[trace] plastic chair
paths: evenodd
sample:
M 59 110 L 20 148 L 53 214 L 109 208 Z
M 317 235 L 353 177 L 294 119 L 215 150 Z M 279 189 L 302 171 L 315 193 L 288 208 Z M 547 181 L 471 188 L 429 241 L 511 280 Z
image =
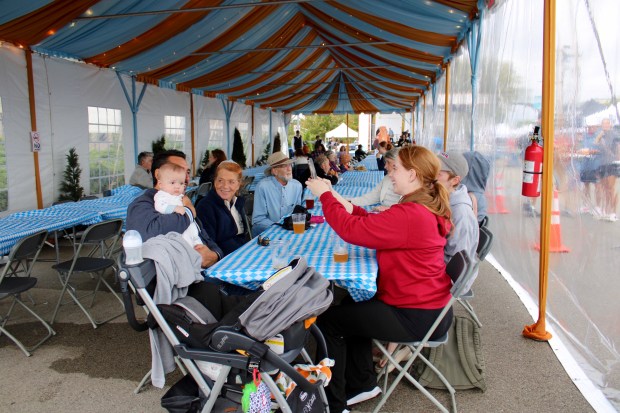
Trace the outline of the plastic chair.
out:
M 58 273 L 59 279 L 62 285 L 62 289 L 50 323 L 54 323 L 65 293 L 69 294 L 71 298 L 85 314 L 94 328 L 121 315 L 122 312 L 102 321 L 96 321 L 80 301 L 81 298 L 92 295 L 90 307 L 93 306 L 96 294 L 102 282 L 114 296 L 123 304 L 122 300 L 103 276 L 107 269 L 115 267 L 115 261 L 111 257 L 120 235 L 123 223 L 122 219 L 116 219 L 90 225 L 84 232 L 72 259 L 52 266 Z M 89 273 L 97 279 L 97 284 L 92 292 L 78 297 L 76 288 L 71 284 L 72 278 L 77 273 Z M 99 253 L 99 257 L 94 256 Z
M 22 301 L 20 295 L 32 289 L 37 284 L 37 278 L 31 277 L 32 269 L 49 234 L 44 230 L 23 238 L 16 243 L 11 250 L 6 263 L 0 275 L 0 300 L 7 298 L 12 298 L 13 300 L 6 315 L 0 315 L 0 335 L 4 334 L 18 346 L 26 356 L 30 356 L 31 352 L 52 336 L 56 334 L 48 323 Z M 6 326 L 9 319 L 16 304 L 20 305 L 43 325 L 47 331 L 47 335 L 40 340 L 33 346 L 27 347 L 7 330 Z M 17 276 L 17 273 L 21 273 L 20 269 L 22 267 L 25 277 Z
M 460 251 L 452 257 L 446 268 L 447 273 L 453 279 L 453 285 L 451 289 L 451 298 L 421 341 L 400 343 L 391 354 L 379 340 L 373 340 L 374 343 L 387 358 L 387 362 L 380 374 L 384 376 L 383 395 L 376 406 L 373 412 L 379 412 L 397 386 L 404 377 L 443 412 L 447 413 L 448 409 L 444 406 L 409 373 L 409 371 L 415 360 L 420 360 L 431 368 L 436 375 L 444 384 L 450 395 L 453 412 L 456 412 L 455 390 L 445 377 L 422 353 L 423 348 L 439 347 L 448 341 L 448 333 L 433 340 L 429 339 L 433 334 L 456 300 L 470 289 L 477 276 L 477 264 L 472 264 L 465 251 Z M 395 354 L 404 347 L 409 347 L 412 355 L 402 367 L 394 358 Z M 386 374 L 390 364 L 399 372 L 387 390 L 388 374 Z

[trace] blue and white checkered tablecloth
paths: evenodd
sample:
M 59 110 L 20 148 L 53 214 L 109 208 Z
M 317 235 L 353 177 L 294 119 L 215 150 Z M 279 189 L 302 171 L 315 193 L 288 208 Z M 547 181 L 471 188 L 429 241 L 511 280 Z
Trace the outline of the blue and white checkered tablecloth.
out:
M 254 167 L 248 168 L 243 170 L 243 176 L 246 177 L 254 177 L 260 173 L 261 175 L 267 167 L 267 165 L 263 165 L 261 166 Z
M 366 186 L 364 187 L 372 188 L 379 184 L 384 177 L 383 171 L 348 171 L 341 175 L 338 182 L 334 187 L 337 190 L 342 187 L 347 186 Z
M 372 298 L 376 291 L 376 280 L 377 268 L 376 255 L 374 250 L 353 245 L 349 245 L 349 259 L 347 263 L 336 263 L 333 258 L 333 238 L 336 234 L 326 222 L 315 226 L 301 234 L 295 234 L 278 226 L 273 226 L 263 232 L 262 236 L 273 239 L 283 239 L 289 241 L 289 260 L 296 256 L 304 256 L 309 265 L 313 267 L 326 278 L 347 289 L 355 301 L 363 301 Z M 252 289 L 257 289 L 259 285 L 271 276 L 276 271 L 272 268 L 269 247 L 260 246 L 255 238 L 205 271 L 207 276 L 213 277 L 230 283 Z
M 254 192 L 257 184 L 260 180 L 264 178 L 265 176 L 263 172 L 259 172 L 254 176 L 254 180 L 252 182 L 248 187 L 248 191 Z
M 46 209 L 26 211 L 15 213 L 5 218 L 0 219 L 0 254 L 7 254 L 16 242 L 23 237 L 31 235 L 39 231 L 44 230 L 51 232 L 70 228 L 76 225 L 81 224 L 86 225 L 102 221 L 98 212 L 74 210 L 57 210 L 54 206 Z
M 338 187 L 334 186 L 338 193 L 346 199 L 348 199 L 360 196 L 372 190 L 373 189 L 368 187 L 362 186 L 348 186 Z M 307 189 L 306 189 L 304 193 L 306 198 L 311 196 L 315 201 L 314 207 L 308 211 L 313 215 L 323 215 L 322 206 L 320 200 L 316 197 Z M 372 211 L 375 206 L 380 205 L 378 204 L 370 205 L 362 207 L 368 211 Z
M 378 167 L 376 157 L 374 154 L 370 153 L 367 157 L 362 160 L 359 164 L 364 166 L 369 171 L 377 171 Z
M 144 189 L 131 185 L 125 185 L 115 188 L 110 191 L 112 196 L 121 195 L 121 194 L 128 195 L 133 195 L 134 197 L 142 193 Z

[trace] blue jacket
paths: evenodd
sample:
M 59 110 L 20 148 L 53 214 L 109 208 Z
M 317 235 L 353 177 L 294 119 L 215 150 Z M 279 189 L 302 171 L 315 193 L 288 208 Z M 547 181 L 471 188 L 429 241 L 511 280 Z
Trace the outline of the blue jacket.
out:
M 176 213 L 168 214 L 162 214 L 157 211 L 154 206 L 154 196 L 157 191 L 156 189 L 147 189 L 128 206 L 126 222 L 126 230 L 135 230 L 139 232 L 144 242 L 150 238 L 160 235 L 165 235 L 171 232 L 183 233 L 185 229 L 189 226 L 191 219 L 186 215 L 181 215 Z M 204 229 L 199 222 L 200 232 L 200 236 L 205 245 L 222 257 L 223 253 L 219 246 L 215 243 Z
M 237 234 L 238 230 L 237 226 L 229 209 L 214 189 L 211 189 L 205 197 L 200 201 L 196 207 L 196 212 L 199 219 L 203 224 L 206 231 L 209 235 L 220 246 L 225 256 L 239 248 L 247 241 L 245 233 Z M 236 201 L 234 206 L 242 218 L 245 227 L 246 223 L 244 206 L 246 200 L 242 197 L 237 197 Z

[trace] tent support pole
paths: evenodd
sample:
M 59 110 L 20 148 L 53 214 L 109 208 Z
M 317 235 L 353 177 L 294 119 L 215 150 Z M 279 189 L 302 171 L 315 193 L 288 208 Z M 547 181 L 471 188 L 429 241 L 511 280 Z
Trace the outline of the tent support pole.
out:
M 35 101 L 34 80 L 32 58 L 32 50 L 25 50 L 25 55 L 27 67 L 27 74 L 28 88 L 29 102 L 31 126 L 31 131 L 37 131 L 36 108 Z M 34 164 L 36 196 L 37 200 L 37 208 L 39 209 L 43 208 L 42 193 L 42 189 L 39 164 L 38 151 L 33 151 L 33 158 Z
M 445 70 L 446 75 L 445 95 L 445 100 L 444 123 L 444 129 L 443 150 L 444 152 L 447 151 L 447 144 L 449 124 L 449 104 L 450 82 L 450 61 L 446 65 L 446 72 Z
M 522 334 L 528 338 L 540 341 L 545 341 L 551 339 L 551 334 L 546 331 L 545 315 L 546 311 L 546 301 L 548 278 L 549 254 L 550 228 L 552 202 L 553 182 L 554 123 L 555 111 L 555 57 L 556 43 L 555 38 L 556 0 L 544 0 L 543 57 L 542 104 L 542 135 L 544 142 L 543 167 L 542 182 L 540 250 L 539 269 L 539 312 L 537 322 L 524 328 Z
M 220 99 L 222 103 L 225 115 L 226 121 L 226 140 L 227 156 L 230 160 L 232 154 L 230 146 L 230 121 L 231 117 L 234 107 L 234 102 L 229 101 L 221 97 Z
M 136 77 L 131 75 L 132 87 L 132 93 L 131 98 L 123 81 L 119 72 L 115 72 L 118 78 L 127 101 L 132 113 L 133 129 L 133 137 L 134 155 L 137 164 L 138 148 L 138 134 L 137 115 L 142 100 L 148 84 L 144 82 L 139 97 L 136 102 Z
M 197 164 L 202 160 L 196 161 L 196 156 L 195 133 L 195 125 L 194 108 L 194 104 L 193 93 L 189 91 L 190 107 L 190 129 L 191 141 L 191 145 L 192 167 L 191 165 L 192 176 L 194 176 L 196 172 L 197 168 Z
M 254 109 L 255 111 L 254 105 L 252 105 L 251 110 L 251 156 L 252 156 L 251 161 L 251 165 L 255 167 L 255 147 L 254 126 Z

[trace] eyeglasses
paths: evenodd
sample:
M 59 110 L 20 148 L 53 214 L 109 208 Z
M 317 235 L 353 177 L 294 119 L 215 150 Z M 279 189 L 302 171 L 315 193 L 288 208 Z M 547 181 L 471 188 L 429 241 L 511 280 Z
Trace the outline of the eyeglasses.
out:
M 258 245 L 263 246 L 269 246 L 270 243 L 270 239 L 268 237 L 264 237 L 264 238 L 259 235 L 257 239 Z

